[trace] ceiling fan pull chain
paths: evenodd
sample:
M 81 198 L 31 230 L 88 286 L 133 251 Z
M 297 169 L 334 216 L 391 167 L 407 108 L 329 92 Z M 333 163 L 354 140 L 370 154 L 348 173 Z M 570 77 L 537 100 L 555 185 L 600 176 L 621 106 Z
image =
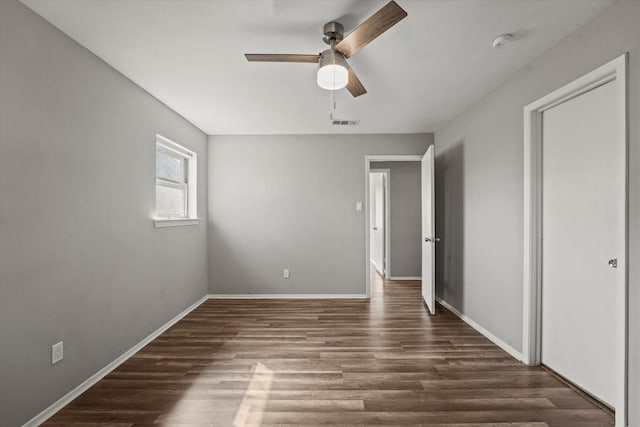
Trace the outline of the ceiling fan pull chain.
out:
M 335 92 L 336 91 L 332 90 L 328 92 L 330 92 L 330 114 L 331 118 L 336 109 Z
M 330 93 L 331 91 L 332 108 L 332 112 L 335 112 L 336 108 L 335 94 L 335 90 L 331 90 Z

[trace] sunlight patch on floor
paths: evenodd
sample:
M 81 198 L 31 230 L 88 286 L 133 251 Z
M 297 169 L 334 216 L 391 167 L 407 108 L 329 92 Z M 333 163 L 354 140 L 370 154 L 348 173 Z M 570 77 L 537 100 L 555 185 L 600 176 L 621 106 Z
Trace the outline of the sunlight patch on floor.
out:
M 263 413 L 266 407 L 273 377 L 273 372 L 261 363 L 257 363 L 252 369 L 250 382 L 234 419 L 233 426 L 244 426 L 248 417 L 250 412 L 252 416 L 252 424 L 261 424 Z

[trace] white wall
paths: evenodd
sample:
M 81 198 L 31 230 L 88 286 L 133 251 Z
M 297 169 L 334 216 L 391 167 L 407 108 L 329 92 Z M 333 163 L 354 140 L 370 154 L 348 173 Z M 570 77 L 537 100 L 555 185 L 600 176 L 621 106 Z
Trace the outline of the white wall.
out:
M 356 212 L 356 202 L 365 202 L 365 154 L 423 154 L 434 138 L 431 134 L 404 134 L 400 135 L 317 135 L 213 136 L 209 138 L 209 243 L 210 293 L 230 294 L 365 294 L 365 210 Z M 282 279 L 282 268 L 291 268 L 291 279 Z
M 384 173 L 370 173 L 370 206 L 369 210 L 370 216 L 370 256 L 371 260 L 380 274 L 384 274 L 385 218 L 385 198 Z
M 157 131 L 199 153 L 199 216 L 206 217 L 206 135 L 20 3 L 12 0 L 1 0 L 0 5 L 0 426 L 20 426 L 207 293 L 207 245 L 205 224 L 190 227 L 155 229 L 151 220 L 154 209 L 155 135 Z M 52 367 L 50 359 L 51 344 L 64 340 L 64 359 Z
M 370 179 L 369 190 L 370 194 L 369 199 L 369 222 L 370 226 L 369 233 L 369 240 L 371 260 L 380 274 L 384 274 L 384 248 L 385 226 L 384 173 L 375 172 L 370 174 Z
M 629 51 L 630 224 L 630 301 L 630 425 L 640 425 L 640 278 L 640 2 L 620 0 L 592 21 L 524 68 L 494 91 L 436 132 L 437 231 L 442 240 L 437 256 L 437 293 L 469 317 L 520 351 L 522 338 L 523 151 L 523 107 L 533 101 L 624 53 Z M 508 49 L 518 49 L 515 41 Z

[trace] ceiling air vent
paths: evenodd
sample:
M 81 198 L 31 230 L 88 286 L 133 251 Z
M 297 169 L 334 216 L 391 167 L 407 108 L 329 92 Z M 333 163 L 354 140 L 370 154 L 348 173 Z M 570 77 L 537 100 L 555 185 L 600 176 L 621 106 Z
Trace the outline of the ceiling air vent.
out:
M 338 120 L 334 119 L 333 121 L 332 119 L 332 125 L 337 126 L 356 126 L 358 125 L 360 121 L 358 120 Z

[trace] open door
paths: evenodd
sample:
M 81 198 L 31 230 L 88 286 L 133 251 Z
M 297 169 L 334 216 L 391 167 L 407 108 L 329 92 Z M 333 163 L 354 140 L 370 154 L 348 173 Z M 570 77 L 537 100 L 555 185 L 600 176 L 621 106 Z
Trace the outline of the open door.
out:
M 435 237 L 434 208 L 435 201 L 434 194 L 434 147 L 432 144 L 428 149 L 421 161 L 421 190 L 422 212 L 422 235 L 423 239 L 422 246 L 422 296 L 431 314 L 435 314 L 435 244 L 439 239 Z

